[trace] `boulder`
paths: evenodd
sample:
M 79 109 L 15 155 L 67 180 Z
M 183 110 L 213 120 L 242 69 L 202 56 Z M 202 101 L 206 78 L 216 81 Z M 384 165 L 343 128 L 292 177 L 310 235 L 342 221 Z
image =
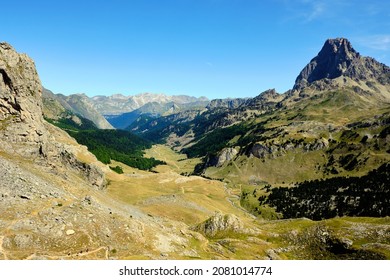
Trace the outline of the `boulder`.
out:
M 217 211 L 213 216 L 208 219 L 195 227 L 194 226 L 194 230 L 202 233 L 208 237 L 214 237 L 222 233 L 237 232 L 241 232 L 243 229 L 243 224 L 240 219 L 236 216 L 232 214 L 223 215 Z

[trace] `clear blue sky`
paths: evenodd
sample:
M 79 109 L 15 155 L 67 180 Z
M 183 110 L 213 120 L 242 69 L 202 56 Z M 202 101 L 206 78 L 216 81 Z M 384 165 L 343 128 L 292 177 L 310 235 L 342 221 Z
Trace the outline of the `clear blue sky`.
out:
M 390 66 L 390 1 L 384 0 L 357 1 L 347 0 L 139 0 L 97 0 L 19 1 L 4 1 L 1 5 L 1 17 L 0 40 L 9 42 L 20 52 L 26 53 L 34 59 L 43 85 L 57 93 L 85 93 L 90 96 L 119 93 L 130 95 L 145 92 L 173 94 L 184 94 L 214 98 L 254 96 L 267 89 L 274 88 L 281 93 L 291 88 L 298 73 L 318 52 L 327 38 L 345 37 L 351 40 L 353 47 L 363 55 L 371 56 Z

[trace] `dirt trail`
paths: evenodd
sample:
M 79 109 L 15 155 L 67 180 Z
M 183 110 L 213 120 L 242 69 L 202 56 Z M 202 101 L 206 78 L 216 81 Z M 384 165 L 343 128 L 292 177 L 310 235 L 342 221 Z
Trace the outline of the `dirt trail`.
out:
M 238 166 L 237 165 L 235 161 L 232 161 L 233 164 L 240 174 L 242 174 L 242 172 Z
M 234 199 L 239 199 L 239 196 L 231 194 L 231 189 L 228 188 L 226 184 L 224 184 L 224 190 L 227 195 L 226 199 L 232 206 L 241 211 L 245 214 L 249 216 L 251 218 L 256 219 L 256 216 L 255 216 L 249 212 L 244 208 L 238 205 L 231 200 Z
M 9 259 L 8 258 L 7 255 L 4 250 L 3 247 L 3 241 L 5 236 L 0 236 L 0 254 L 1 254 L 3 255 L 5 260 Z
M 41 255 L 38 257 L 46 257 L 52 259 L 61 259 L 72 258 L 76 257 L 77 258 L 94 254 L 102 250 L 105 250 L 105 258 L 108 259 L 108 249 L 106 246 L 102 246 L 90 251 L 88 249 L 87 251 L 78 253 L 61 255 Z M 26 258 L 26 260 L 30 260 L 37 256 L 35 253 Z

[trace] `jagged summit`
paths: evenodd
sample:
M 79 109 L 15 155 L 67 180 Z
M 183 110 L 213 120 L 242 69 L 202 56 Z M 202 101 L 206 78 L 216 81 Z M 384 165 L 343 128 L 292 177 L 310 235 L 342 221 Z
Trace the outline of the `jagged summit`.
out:
M 384 85 L 390 83 L 390 67 L 378 62 L 373 58 L 361 56 L 352 46 L 348 40 L 344 38 L 337 38 L 335 39 L 327 39 L 319 54 L 311 60 L 300 73 L 297 78 L 293 89 L 299 90 L 309 85 L 314 82 L 325 79 L 334 79 L 341 76 L 348 77 L 355 81 L 374 81 Z

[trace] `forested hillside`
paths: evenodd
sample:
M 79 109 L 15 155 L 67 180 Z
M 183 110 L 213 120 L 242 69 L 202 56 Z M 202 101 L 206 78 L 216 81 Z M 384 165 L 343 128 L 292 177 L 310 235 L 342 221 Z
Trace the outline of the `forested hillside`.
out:
M 390 164 L 387 163 L 361 177 L 337 177 L 328 179 L 307 181 L 300 183 L 295 187 L 290 188 L 280 187 L 272 189 L 269 196 L 260 196 L 258 200 L 261 206 L 267 204 L 276 208 L 276 211 L 282 213 L 284 218 L 300 218 L 304 217 L 316 220 L 327 219 L 339 216 L 358 216 L 381 217 L 390 216 L 390 181 Z M 270 188 L 269 184 L 266 188 Z
M 143 155 L 144 154 L 143 150 L 151 148 L 152 145 L 150 141 L 144 139 L 128 131 L 120 130 L 100 130 L 95 127 L 92 122 L 84 119 L 82 124 L 77 124 L 71 119 L 61 119 L 57 120 L 47 120 L 51 123 L 67 131 L 70 135 L 76 139 L 78 143 L 87 146 L 89 151 L 95 155 L 98 160 L 108 165 L 113 160 L 121 162 L 133 167 L 144 170 L 148 170 L 164 162 L 151 158 L 144 158 Z

